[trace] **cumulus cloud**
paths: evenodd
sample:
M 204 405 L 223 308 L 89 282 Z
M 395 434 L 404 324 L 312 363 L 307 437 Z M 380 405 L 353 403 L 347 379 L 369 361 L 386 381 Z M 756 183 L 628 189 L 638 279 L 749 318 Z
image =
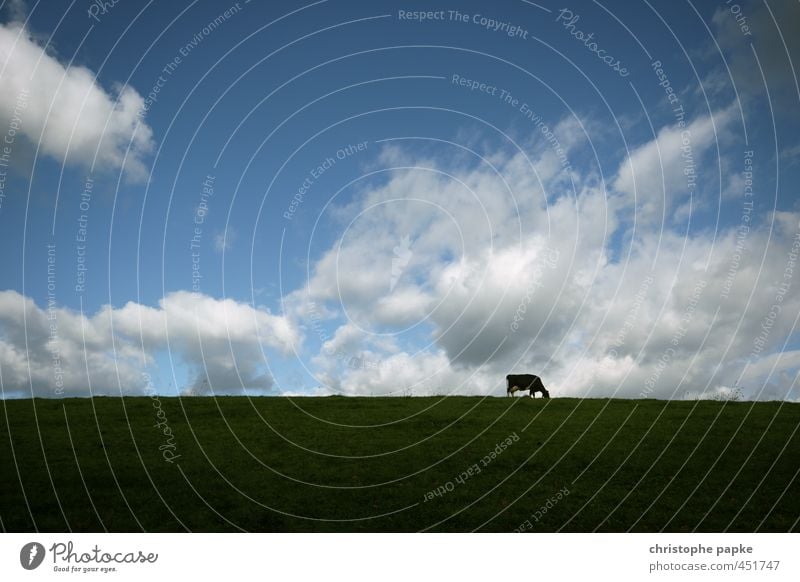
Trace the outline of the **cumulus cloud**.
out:
M 165 350 L 189 368 L 191 377 L 185 391 L 191 394 L 261 392 L 270 390 L 273 384 L 265 356 L 267 349 L 287 355 L 300 340 L 298 332 L 286 318 L 232 299 L 216 299 L 205 295 L 180 291 L 168 294 L 154 307 L 131 302 L 120 308 L 104 307 L 92 316 L 54 305 L 38 307 L 33 300 L 14 291 L 0 292 L 0 374 L 4 395 L 83 396 L 93 394 L 140 394 L 147 385 L 142 373 L 155 362 L 156 353 Z
M 718 136 L 735 118 L 735 110 L 733 104 L 727 108 L 693 120 L 685 120 L 683 128 L 678 123 L 661 129 L 656 137 L 633 150 L 620 165 L 613 184 L 614 189 L 627 197 L 627 204 L 634 205 L 637 219 L 644 222 L 669 221 L 677 204 L 688 201 L 691 194 L 697 195 L 703 179 L 702 168 L 707 168 L 715 175 L 718 171 L 716 163 L 704 163 L 707 159 L 706 155 L 718 142 Z
M 562 171 L 532 182 L 529 177 L 544 155 L 493 155 L 491 164 L 416 157 L 393 147 L 391 159 L 410 169 L 394 170 L 386 182 L 367 189 L 346 211 L 358 217 L 316 261 L 306 285 L 286 298 L 288 305 L 312 301 L 334 331 L 328 347 L 354 355 L 356 366 L 322 348 L 313 359 L 323 389 L 350 394 L 499 393 L 506 373 L 536 371 L 558 395 L 679 398 L 726 397 L 736 386 L 748 398 L 796 398 L 789 381 L 798 367 L 797 357 L 781 353 L 783 343 L 794 331 L 794 317 L 771 317 L 771 306 L 778 304 L 785 315 L 800 313 L 800 295 L 786 293 L 781 283 L 792 285 L 791 256 L 800 249 L 800 213 L 772 213 L 749 223 L 745 233 L 737 226 L 689 234 L 661 223 L 656 207 L 643 209 L 659 219 L 640 228 L 634 241 L 617 236 L 630 228 L 634 204 L 631 165 L 637 177 L 654 164 L 681 174 L 680 131 L 667 126 L 651 142 L 634 151 L 610 182 L 622 195 L 604 191 L 591 171 L 571 170 L 574 191 L 565 190 Z M 710 115 L 690 123 L 696 156 L 713 147 L 715 133 Z M 410 250 L 397 277 L 397 245 Z M 718 128 L 725 125 L 731 113 L 727 110 L 713 114 Z M 376 343 L 389 333 L 392 343 L 383 350 Z M 681 202 L 674 196 L 667 204 L 672 210 Z
M 95 74 L 86 67 L 63 64 L 46 50 L 20 22 L 0 24 L 0 79 L 3 89 L 0 93 L 0 126 L 15 128 L 18 136 L 24 135 L 44 153 L 60 161 L 101 170 L 124 170 L 130 179 L 143 179 L 146 175 L 145 157 L 153 148 L 152 129 L 138 117 L 145 101 L 136 90 L 128 86 L 115 85 L 110 93 L 99 85 Z
M 346 394 L 359 395 L 363 394 L 400 396 L 409 395 L 423 396 L 453 394 L 476 394 L 481 388 L 478 382 L 472 380 L 470 371 L 457 371 L 453 369 L 447 356 L 442 350 L 434 353 L 427 353 L 412 354 L 403 352 L 375 360 L 375 366 L 367 365 L 349 369 L 343 374 L 337 387 L 339 392 Z M 364 362 L 371 362 L 365 358 Z

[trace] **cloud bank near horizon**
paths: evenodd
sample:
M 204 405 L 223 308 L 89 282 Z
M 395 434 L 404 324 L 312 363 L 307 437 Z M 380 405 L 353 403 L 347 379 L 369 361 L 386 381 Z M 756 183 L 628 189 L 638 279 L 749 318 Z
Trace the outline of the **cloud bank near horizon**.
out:
M 800 352 L 785 347 L 800 309 L 800 295 L 791 292 L 793 259 L 800 247 L 800 212 L 774 212 L 764 220 L 686 234 L 683 223 L 661 224 L 660 214 L 672 216 L 686 203 L 686 185 L 677 176 L 654 177 L 661 173 L 683 176 L 680 165 L 669 163 L 683 145 L 666 126 L 654 139 L 630 151 L 605 191 L 596 170 L 573 165 L 568 188 L 562 172 L 552 168 L 551 149 L 533 140 L 525 151 L 464 161 L 461 156 L 420 156 L 413 148 L 386 147 L 379 163 L 400 165 L 384 183 L 365 187 L 349 204 L 331 211 L 355 219 L 311 265 L 309 281 L 282 299 L 286 312 L 278 315 L 244 303 L 181 291 L 169 293 L 155 308 L 131 302 L 119 308 L 105 307 L 90 317 L 61 308 L 42 308 L 13 290 L 0 293 L 0 365 L 5 393 L 55 395 L 48 314 L 57 319 L 65 395 L 88 395 L 88 379 L 95 393 L 142 393 L 142 370 L 153 364 L 159 352 L 169 351 L 191 369 L 184 393 L 304 393 L 293 386 L 273 384 L 268 358 L 299 359 L 319 387 L 306 393 L 359 395 L 502 394 L 505 373 L 530 370 L 544 376 L 554 395 L 677 398 L 724 397 L 740 386 L 746 398 L 797 399 L 789 387 L 800 362 Z M 558 136 L 576 160 L 587 143 L 580 123 L 559 123 Z M 664 196 L 644 197 L 631 190 L 635 175 L 649 176 L 648 189 L 660 184 Z M 700 163 L 715 142 L 702 137 L 694 153 Z M 691 127 L 711 127 L 711 116 L 693 121 Z M 723 109 L 715 126 L 724 128 L 729 112 Z M 659 199 L 664 207 L 654 215 L 651 200 Z
M 0 377 L 4 396 L 38 396 L 43 397 L 142 394 L 149 388 L 145 372 L 153 366 L 158 354 L 165 351 L 189 369 L 190 381 L 181 391 L 188 395 L 267 393 L 273 389 L 273 380 L 269 372 L 265 354 L 267 350 L 287 354 L 299 340 L 298 332 L 287 319 L 231 299 L 216 299 L 203 294 L 181 291 L 170 293 L 155 308 L 130 301 L 121 308 L 106 306 L 90 316 L 53 304 L 42 309 L 30 299 L 14 291 L 2 291 L 0 295 Z

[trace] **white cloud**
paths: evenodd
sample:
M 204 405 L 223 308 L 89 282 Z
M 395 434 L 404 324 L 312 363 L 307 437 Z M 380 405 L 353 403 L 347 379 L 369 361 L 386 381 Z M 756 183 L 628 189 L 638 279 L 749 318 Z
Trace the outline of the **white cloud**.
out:
M 287 298 L 289 305 L 312 299 L 348 342 L 343 349 L 364 364 L 350 367 L 322 352 L 312 360 L 324 389 L 349 394 L 398 394 L 422 385 L 421 392 L 503 392 L 502 380 L 507 372 L 540 372 L 554 395 L 684 398 L 687 393 L 714 394 L 739 382 L 746 397 L 789 398 L 796 358 L 780 357 L 768 387 L 763 365 L 794 331 L 794 316 L 776 319 L 759 351 L 753 353 L 763 322 L 776 298 L 776 282 L 782 282 L 800 213 L 774 213 L 753 224 L 739 262 L 734 228 L 685 235 L 655 222 L 639 225 L 636 241 L 620 243 L 617 234 L 629 229 L 633 197 L 607 196 L 590 173 L 573 170 L 577 193 L 569 196 L 558 173 L 536 190 L 525 176 L 524 156 L 491 157 L 501 176 L 485 165 L 448 164 L 445 158 L 411 160 L 398 148 L 391 149 L 392 159 L 421 169 L 395 171 L 385 184 L 372 188 L 346 210 L 361 217 L 314 264 L 307 285 Z M 635 172 L 662 163 L 666 146 L 680 146 L 680 131 L 667 127 L 659 132 L 661 159 L 652 143 L 632 153 Z M 394 247 L 407 235 L 413 254 L 396 288 L 389 285 Z M 709 149 L 716 138 L 708 116 L 690 124 L 695 156 Z M 800 293 L 782 297 L 783 314 L 800 313 Z M 396 349 L 382 350 L 375 344 L 385 333 L 395 333 Z M 623 163 L 614 182 L 625 191 L 632 183 Z M 679 150 L 671 154 L 667 167 L 682 174 Z M 726 124 L 729 110 L 715 115 L 717 126 Z M 362 335 L 350 334 L 353 324 L 367 331 Z M 661 194 L 636 197 L 646 204 Z M 751 371 L 739 378 L 748 360 Z M 535 168 L 541 158 L 533 155 L 531 162 Z M 451 173 L 429 171 L 436 166 Z
M 709 169 L 715 176 L 718 171 L 716 163 L 704 163 L 705 154 L 718 142 L 719 135 L 735 117 L 735 108 L 731 106 L 726 109 L 696 119 L 682 127 L 677 124 L 659 130 L 657 137 L 632 150 L 620 165 L 612 187 L 627 197 L 626 202 L 635 206 L 637 220 L 647 223 L 662 221 L 662 215 L 667 223 L 672 220 L 672 212 L 677 204 L 688 202 L 690 190 L 698 196 L 705 178 L 703 168 Z M 699 203 L 695 197 L 695 206 Z
M 351 324 L 345 324 L 337 329 L 334 336 L 331 340 L 325 341 L 322 347 L 323 353 L 333 354 L 344 351 L 349 351 L 355 345 L 361 341 L 365 335 L 363 331 Z
M 236 230 L 229 226 L 223 233 L 217 233 L 214 237 L 214 247 L 217 252 L 223 252 L 230 251 L 237 236 Z
M 786 166 L 792 166 L 797 165 L 800 161 L 800 144 L 795 144 L 795 145 L 788 147 L 781 151 L 780 156 L 781 160 L 786 160 Z
M 415 285 L 393 289 L 391 293 L 378 299 L 373 316 L 375 320 L 387 325 L 400 326 L 412 324 L 424 317 L 429 311 L 433 298 L 417 286 Z
M 53 306 L 39 308 L 32 300 L 13 291 L 0 292 L 0 368 L 4 392 L 8 395 L 33 393 L 38 396 L 90 395 L 89 381 L 94 394 L 141 393 L 145 385 L 142 373 L 160 351 L 168 349 L 173 357 L 189 367 L 192 377 L 187 388 L 191 393 L 241 393 L 243 388 L 263 391 L 271 388 L 273 381 L 267 369 L 265 350 L 272 349 L 287 355 L 300 340 L 299 333 L 285 318 L 231 299 L 216 299 L 203 295 L 181 291 L 168 294 L 155 308 L 130 301 L 121 308 L 104 307 L 89 317 L 65 308 Z M 51 323 L 57 327 L 51 335 Z
M 128 178 L 141 179 L 146 175 L 145 157 L 153 148 L 152 129 L 138 117 L 145 100 L 130 86 L 115 86 L 111 95 L 98 84 L 94 73 L 83 66 L 66 66 L 44 49 L 20 23 L 0 24 L 0 82 L 3 88 L 0 92 L 0 126 L 16 125 L 19 133 L 40 146 L 42 152 L 58 160 L 89 167 L 95 162 L 95 168 L 101 170 L 116 170 L 124 167 Z
M 425 352 L 414 354 L 403 352 L 378 359 L 376 354 L 367 354 L 359 361 L 366 365 L 348 368 L 334 381 L 335 392 L 347 395 L 402 396 L 424 396 L 458 394 L 467 394 L 472 395 L 483 392 L 490 383 L 485 370 L 454 369 L 443 350 L 432 353 Z

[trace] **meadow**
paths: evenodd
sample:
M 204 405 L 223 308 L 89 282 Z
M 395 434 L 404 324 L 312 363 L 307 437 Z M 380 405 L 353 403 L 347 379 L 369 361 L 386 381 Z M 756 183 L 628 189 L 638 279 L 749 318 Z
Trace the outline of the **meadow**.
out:
M 217 398 L 102 398 L 7 400 L 0 405 L 0 528 L 4 531 L 281 531 L 368 532 L 391 531 L 607 531 L 743 531 L 800 531 L 800 403 L 748 402 L 450 397 L 346 398 L 223 397 Z

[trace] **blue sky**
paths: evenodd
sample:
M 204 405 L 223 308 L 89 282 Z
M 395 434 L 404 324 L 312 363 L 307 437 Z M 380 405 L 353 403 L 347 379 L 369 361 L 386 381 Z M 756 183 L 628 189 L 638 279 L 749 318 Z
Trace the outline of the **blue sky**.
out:
M 794 3 L 536 3 L 510 0 L 496 3 L 346 2 L 186 2 L 164 3 L 6 2 L 0 12 L 0 129 L 9 145 L 0 184 L 0 239 L 4 253 L 0 284 L 0 377 L 4 397 L 144 393 L 151 387 L 164 394 L 502 394 L 507 372 L 537 372 L 558 395 L 678 398 L 728 397 L 739 388 L 747 399 L 797 399 L 799 285 L 794 259 L 800 224 L 797 185 L 800 180 L 800 92 L 795 72 L 800 16 Z

